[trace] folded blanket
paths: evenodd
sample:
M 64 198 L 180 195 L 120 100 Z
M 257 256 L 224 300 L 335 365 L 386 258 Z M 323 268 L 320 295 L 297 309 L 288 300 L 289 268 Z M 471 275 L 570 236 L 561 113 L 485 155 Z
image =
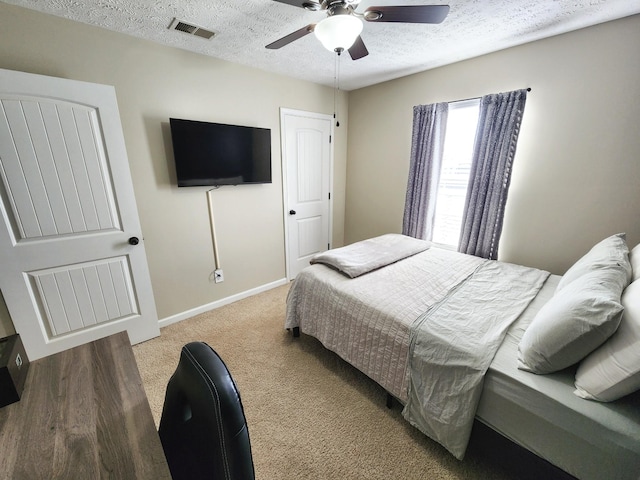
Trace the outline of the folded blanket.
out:
M 421 315 L 411 326 L 409 363 L 410 373 L 408 400 L 402 413 L 405 419 L 424 433 L 444 446 L 458 459 L 463 459 L 469 439 L 486 372 L 511 323 L 515 321 L 537 294 L 550 272 L 512 264 L 486 260 L 475 272 L 449 291 L 444 299 Z
M 351 278 L 356 277 L 424 251 L 430 247 L 430 242 L 399 234 L 386 234 L 377 237 L 357 242 L 347 246 L 330 250 L 316 255 L 310 259 L 310 264 L 321 263 L 337 270 Z

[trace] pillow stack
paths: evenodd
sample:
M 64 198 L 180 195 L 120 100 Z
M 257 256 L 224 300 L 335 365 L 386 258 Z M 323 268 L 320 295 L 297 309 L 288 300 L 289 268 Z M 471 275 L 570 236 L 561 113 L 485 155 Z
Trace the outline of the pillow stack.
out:
M 640 281 L 635 281 L 627 287 L 622 296 L 622 304 L 625 309 L 621 323 L 617 331 L 609 340 L 588 356 L 581 362 L 576 373 L 575 394 L 583 398 L 606 402 L 615 400 L 640 389 Z
M 561 280 L 552 299 L 542 307 L 523 336 L 518 349 L 518 368 L 535 373 L 544 374 L 560 370 L 582 361 L 576 373 L 576 395 L 589 399 L 603 401 L 612 401 L 640 388 L 640 280 L 640 244 L 629 253 L 624 234 L 617 234 L 606 239 L 596 245 L 570 268 Z

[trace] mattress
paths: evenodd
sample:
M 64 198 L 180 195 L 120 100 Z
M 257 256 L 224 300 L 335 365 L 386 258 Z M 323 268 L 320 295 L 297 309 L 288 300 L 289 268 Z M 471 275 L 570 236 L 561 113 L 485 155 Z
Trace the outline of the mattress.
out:
M 516 322 L 511 326 L 486 375 L 483 391 L 476 415 L 479 420 L 511 440 L 580 479 L 621 479 L 638 480 L 640 476 L 640 391 L 612 403 L 603 403 L 582 399 L 573 394 L 574 386 L 575 366 L 552 374 L 538 375 L 516 369 L 516 359 L 519 340 L 539 309 L 551 298 L 561 277 L 551 275 L 538 295 Z

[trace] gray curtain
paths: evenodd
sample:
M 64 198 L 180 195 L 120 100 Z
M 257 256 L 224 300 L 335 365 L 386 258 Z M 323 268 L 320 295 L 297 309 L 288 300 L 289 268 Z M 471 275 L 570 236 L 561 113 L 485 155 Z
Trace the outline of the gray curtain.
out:
M 435 104 L 415 106 L 413 112 L 413 127 L 410 166 L 403 221 L 403 234 L 417 238 L 431 240 L 435 209 L 435 201 L 440 174 L 448 109 L 448 103 L 439 103 Z
M 505 93 L 482 96 L 470 176 L 470 181 L 466 200 L 458 251 L 490 259 L 497 259 L 499 242 L 502 230 L 505 206 L 510 182 L 514 156 L 527 94 L 527 89 Z

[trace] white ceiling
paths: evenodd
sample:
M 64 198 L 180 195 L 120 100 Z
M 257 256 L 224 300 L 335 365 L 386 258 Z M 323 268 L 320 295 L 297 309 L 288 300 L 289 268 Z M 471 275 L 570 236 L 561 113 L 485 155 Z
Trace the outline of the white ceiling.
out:
M 335 54 L 324 49 L 312 33 L 278 50 L 268 50 L 264 46 L 311 23 L 316 23 L 326 16 L 325 11 L 309 12 L 304 9 L 268 0 L 2 0 L 6 3 L 28 8 L 225 60 L 329 86 L 334 86 Z M 369 51 L 369 56 L 353 62 L 346 53 L 340 60 L 340 89 L 352 90 L 510 47 L 612 20 L 640 13 L 640 0 L 449 0 L 362 0 L 357 10 L 361 12 L 373 5 L 450 4 L 449 16 L 439 25 L 384 23 L 365 23 L 362 37 Z M 215 31 L 217 35 L 210 40 L 167 29 L 175 18 Z

